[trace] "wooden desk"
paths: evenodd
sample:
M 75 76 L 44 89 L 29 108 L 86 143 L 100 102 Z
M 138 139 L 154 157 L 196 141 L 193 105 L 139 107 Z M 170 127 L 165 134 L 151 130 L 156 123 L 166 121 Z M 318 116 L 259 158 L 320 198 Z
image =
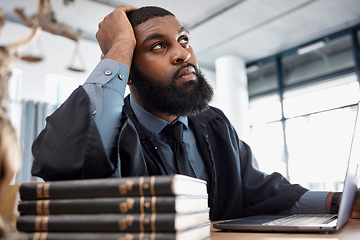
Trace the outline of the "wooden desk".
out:
M 211 240 L 243 240 L 241 239 L 247 240 L 251 239 L 252 240 L 264 240 L 287 239 L 303 239 L 301 240 L 310 239 L 326 239 L 349 240 L 360 240 L 360 219 L 350 219 L 343 227 L 339 232 L 326 234 L 322 233 L 272 233 L 238 232 L 223 232 L 216 229 L 211 228 Z

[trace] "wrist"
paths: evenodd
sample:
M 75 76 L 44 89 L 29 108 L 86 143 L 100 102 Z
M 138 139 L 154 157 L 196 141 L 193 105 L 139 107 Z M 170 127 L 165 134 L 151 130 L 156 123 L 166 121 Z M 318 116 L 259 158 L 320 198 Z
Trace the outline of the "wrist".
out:
M 132 61 L 135 45 L 131 44 L 125 44 L 125 45 L 121 43 L 115 43 L 109 50 L 104 57 L 105 58 L 111 59 L 117 62 L 120 62 L 124 64 L 130 69 Z
M 341 199 L 342 192 L 330 192 L 327 197 L 326 201 L 326 205 L 327 213 L 333 214 L 337 214 L 338 212 Z

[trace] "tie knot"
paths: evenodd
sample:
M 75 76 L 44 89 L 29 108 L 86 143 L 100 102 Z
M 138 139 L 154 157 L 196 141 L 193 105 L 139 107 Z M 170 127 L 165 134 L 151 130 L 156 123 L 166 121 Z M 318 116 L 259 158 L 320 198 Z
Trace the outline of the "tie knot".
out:
M 183 124 L 180 122 L 175 122 L 177 123 L 166 126 L 163 130 L 164 133 L 169 136 L 173 138 L 173 140 L 177 143 L 181 143 L 182 141 L 182 136 Z

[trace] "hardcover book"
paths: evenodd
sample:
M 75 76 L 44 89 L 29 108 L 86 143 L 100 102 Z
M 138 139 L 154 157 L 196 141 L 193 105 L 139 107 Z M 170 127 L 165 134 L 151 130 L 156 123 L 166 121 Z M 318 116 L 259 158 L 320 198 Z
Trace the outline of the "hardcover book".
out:
M 209 239 L 210 235 L 210 222 L 205 223 L 183 231 L 179 231 L 172 233 L 165 232 L 147 233 L 128 232 L 124 233 L 95 233 L 85 232 L 81 233 L 55 232 L 44 232 L 26 233 L 29 240 L 88 240 L 143 240 L 147 239 L 156 240 L 202 240 Z
M 180 213 L 202 211 L 208 209 L 208 198 L 204 196 L 150 196 L 146 197 L 125 197 L 103 198 L 62 199 L 52 199 L 30 200 L 21 201 L 18 206 L 19 215 L 41 215 L 64 214 L 83 214 L 106 213 L 148 213 L 175 212 Z
M 155 214 L 157 213 L 135 214 L 79 214 L 75 215 L 71 214 L 57 215 L 27 215 L 19 216 L 16 222 L 16 226 L 19 231 L 30 232 L 137 232 L 141 233 L 146 232 L 173 232 L 180 231 L 191 228 L 196 225 L 207 223 L 209 220 L 209 211 L 188 214 L 168 213 Z
M 185 195 L 208 196 L 207 193 L 206 181 L 182 175 L 176 174 L 177 175 L 159 176 L 152 176 L 130 177 L 116 178 L 94 179 L 69 180 L 63 181 L 41 182 L 36 182 L 24 183 L 20 185 L 19 193 L 22 200 L 53 199 L 93 198 L 98 197 L 109 198 L 107 197 L 150 196 L 162 196 Z

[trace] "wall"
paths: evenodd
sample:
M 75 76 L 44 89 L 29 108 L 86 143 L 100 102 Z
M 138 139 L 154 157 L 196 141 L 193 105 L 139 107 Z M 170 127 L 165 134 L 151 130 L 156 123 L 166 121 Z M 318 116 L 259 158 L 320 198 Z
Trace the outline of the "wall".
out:
M 68 70 L 67 67 L 70 63 L 76 45 L 74 41 L 42 31 L 39 40 L 44 51 L 45 58 L 42 62 L 31 63 L 20 60 L 16 63 L 14 67 L 21 70 L 21 75 L 22 77 L 19 95 L 20 99 L 39 101 L 45 101 L 45 82 L 47 74 L 52 74 L 61 75 L 67 77 L 85 79 L 90 73 L 100 59 L 100 50 L 96 42 L 92 42 L 87 40 L 80 40 L 79 51 L 84 60 L 86 72 L 81 73 Z M 15 42 L 21 39 L 29 30 L 29 28 L 19 24 L 7 21 L 0 33 L 0 45 L 7 45 Z

